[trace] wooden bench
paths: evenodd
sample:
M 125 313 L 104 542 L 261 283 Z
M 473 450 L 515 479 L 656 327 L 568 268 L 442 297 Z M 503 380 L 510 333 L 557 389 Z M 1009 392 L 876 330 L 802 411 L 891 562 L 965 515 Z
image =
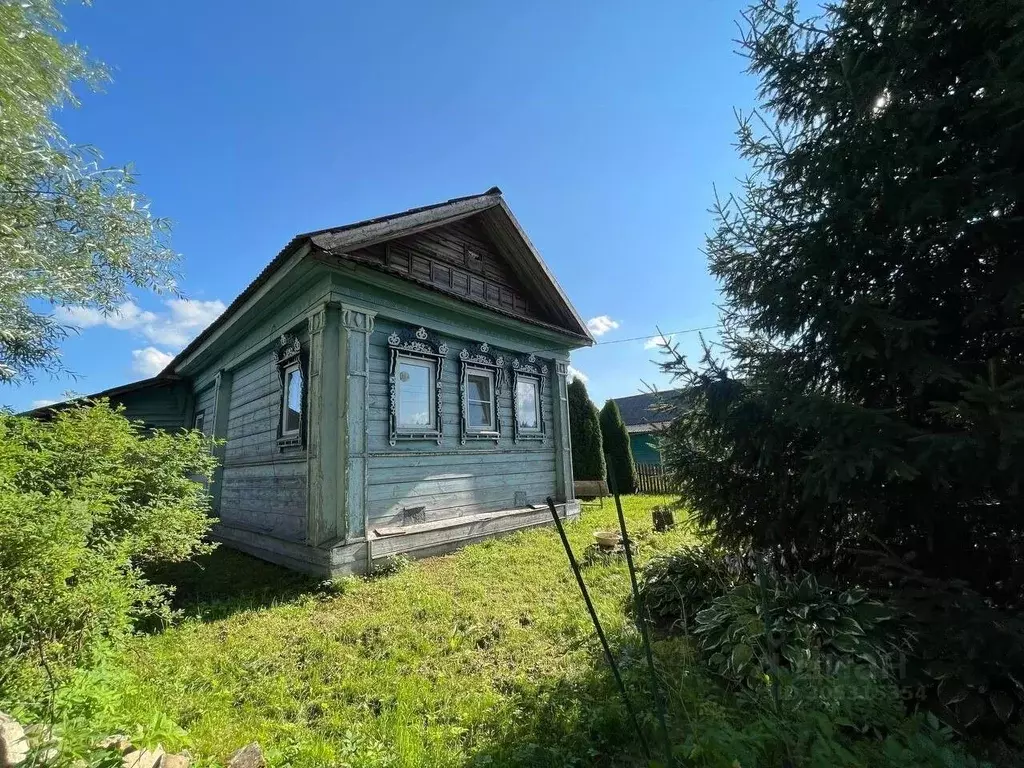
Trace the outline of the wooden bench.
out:
M 578 480 L 574 482 L 574 494 L 577 499 L 588 498 L 599 498 L 602 506 L 604 497 L 610 494 L 606 480 Z

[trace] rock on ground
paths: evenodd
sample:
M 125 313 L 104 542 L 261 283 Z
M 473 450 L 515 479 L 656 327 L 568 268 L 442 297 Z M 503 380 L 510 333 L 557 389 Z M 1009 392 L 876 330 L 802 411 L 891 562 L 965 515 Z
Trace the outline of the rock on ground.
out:
M 254 742 L 241 748 L 231 755 L 228 762 L 228 768 L 266 768 L 266 763 L 260 747 Z
M 0 768 L 9 768 L 22 762 L 26 759 L 29 749 L 29 743 L 23 728 L 14 718 L 0 711 Z
M 159 768 L 189 768 L 190 760 L 187 755 L 179 754 L 165 754 L 160 764 Z
M 159 746 L 154 750 L 144 749 L 127 752 L 122 759 L 122 764 L 123 768 L 157 768 L 165 754 L 164 750 Z

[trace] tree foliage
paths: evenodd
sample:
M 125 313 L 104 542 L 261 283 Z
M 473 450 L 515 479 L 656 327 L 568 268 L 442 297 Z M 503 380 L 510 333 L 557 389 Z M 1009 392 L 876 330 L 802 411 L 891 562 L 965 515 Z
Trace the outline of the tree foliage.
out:
M 914 553 L 916 566 L 931 576 L 963 578 L 985 594 L 1009 602 L 1019 599 L 1024 563 L 1024 272 L 1021 194 L 1024 170 L 1024 16 L 1017 2 L 938 3 L 921 0 L 849 0 L 828 5 L 817 18 L 798 18 L 796 4 L 765 0 L 748 11 L 741 47 L 760 82 L 761 111 L 740 120 L 739 150 L 752 169 L 738 196 L 715 204 L 716 228 L 707 241 L 710 270 L 722 283 L 725 302 L 721 352 L 708 353 L 699 366 L 672 355 L 665 367 L 694 392 L 692 410 L 676 418 L 666 442 L 666 460 L 700 517 L 728 541 L 792 547 L 804 558 L 841 565 L 851 545 L 873 536 L 898 553 Z
M 568 404 L 572 453 L 573 477 L 577 480 L 599 480 L 605 478 L 606 470 L 601 431 L 597 408 L 590 399 L 583 381 L 577 378 L 568 384 Z
M 167 223 L 151 216 L 145 199 L 137 192 L 131 168 L 103 168 L 96 150 L 68 143 L 53 118 L 53 111 L 76 103 L 74 89 L 77 84 L 96 85 L 106 77 L 106 71 L 89 61 L 80 47 L 60 41 L 61 22 L 54 0 L 33 0 L 0 4 L 0 255 L 0 382 L 31 375 L 34 369 L 60 370 L 59 344 L 68 331 L 44 310 L 45 304 L 74 304 L 111 312 L 127 298 L 129 287 L 174 289 L 172 270 L 176 257 L 166 245 Z
M 629 494 L 636 491 L 636 474 L 629 436 L 617 405 L 614 400 L 609 399 L 600 411 L 600 425 L 604 449 L 609 469 L 609 487 L 623 494 Z M 612 472 L 614 472 L 614 484 L 612 480 Z
M 22 705 L 60 681 L 73 665 L 86 664 L 99 649 L 130 631 L 136 619 L 163 613 L 167 590 L 147 580 L 142 569 L 159 563 L 180 562 L 211 548 L 202 542 L 212 522 L 208 494 L 199 476 L 211 476 L 214 464 L 209 442 L 199 432 L 146 434 L 141 425 L 131 422 L 103 400 L 90 406 L 60 411 L 50 423 L 12 416 L 0 416 L 0 701 L 22 696 Z

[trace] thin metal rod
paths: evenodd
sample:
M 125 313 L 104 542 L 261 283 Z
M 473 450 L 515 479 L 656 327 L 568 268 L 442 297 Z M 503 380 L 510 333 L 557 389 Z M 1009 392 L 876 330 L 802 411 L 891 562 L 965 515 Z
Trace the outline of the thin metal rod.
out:
M 637 622 L 641 635 L 652 685 L 656 712 L 659 720 L 666 765 L 671 766 L 673 762 L 671 741 L 667 726 L 665 707 L 660 685 L 656 673 L 646 616 L 646 611 L 644 601 L 639 591 L 635 568 L 632 556 L 632 544 L 629 537 L 613 467 L 610 457 L 606 458 L 610 489 L 614 497 L 621 536 L 631 583 Z
M 586 586 L 566 535 L 561 521 L 552 498 L 548 497 L 547 502 L 572 570 L 583 597 L 607 661 L 611 669 L 627 711 L 641 743 L 644 754 L 649 761 L 652 757 L 649 746 L 640 725 L 608 643 Z

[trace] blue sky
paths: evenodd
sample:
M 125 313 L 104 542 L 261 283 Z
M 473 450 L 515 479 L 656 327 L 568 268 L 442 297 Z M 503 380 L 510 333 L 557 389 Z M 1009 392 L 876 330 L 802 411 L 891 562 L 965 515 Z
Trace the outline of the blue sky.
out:
M 734 151 L 735 109 L 752 105 L 755 86 L 733 44 L 741 2 L 657 0 L 633 5 L 608 2 L 272 2 L 135 2 L 99 0 L 91 7 L 67 6 L 67 34 L 113 70 L 113 82 L 58 118 L 72 140 L 97 146 L 111 165 L 133 162 L 155 213 L 174 221 L 173 247 L 182 253 L 184 304 L 144 294 L 113 324 L 87 312 L 74 315 L 83 330 L 64 345 L 66 363 L 80 378 L 48 379 L 0 390 L 0 402 L 21 409 L 71 390 L 86 394 L 143 377 L 175 352 L 244 287 L 295 233 L 353 221 L 498 187 L 584 318 L 604 318 L 599 346 L 573 354 L 595 401 L 637 393 L 643 381 L 665 385 L 643 340 L 654 333 L 716 324 L 717 293 L 701 252 L 714 190 L 730 191 L 743 168 Z M 697 335 L 678 337 L 683 349 L 697 351 Z

